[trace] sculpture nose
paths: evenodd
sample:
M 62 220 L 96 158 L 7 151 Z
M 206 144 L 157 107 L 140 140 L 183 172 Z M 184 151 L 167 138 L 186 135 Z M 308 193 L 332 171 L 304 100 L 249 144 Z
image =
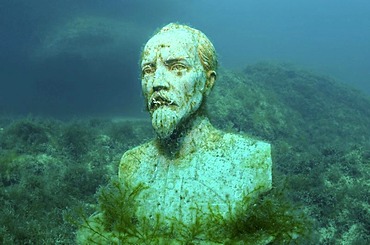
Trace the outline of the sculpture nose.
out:
M 169 86 L 164 77 L 155 77 L 153 83 L 153 91 L 168 90 Z
M 169 86 L 169 84 L 166 79 L 166 77 L 164 73 L 165 72 L 161 70 L 163 69 L 157 69 L 154 77 L 153 86 L 153 90 L 156 91 L 164 90 L 168 90 Z

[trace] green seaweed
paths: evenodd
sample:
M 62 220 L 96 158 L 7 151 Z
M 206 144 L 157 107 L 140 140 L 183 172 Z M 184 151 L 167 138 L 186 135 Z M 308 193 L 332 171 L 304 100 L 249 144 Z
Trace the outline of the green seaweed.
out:
M 264 244 L 272 241 L 277 244 L 304 241 L 309 237 L 312 241 L 312 235 L 313 222 L 304 212 L 294 207 L 292 203 L 286 198 L 283 190 L 275 189 L 251 202 L 251 200 L 245 200 L 245 206 L 237 214 L 227 218 L 223 217 L 218 211 L 210 208 L 208 213 L 197 212 L 194 223 L 189 225 L 182 223 L 181 220 L 172 219 L 165 222 L 161 221 L 159 213 L 153 222 L 144 217 L 137 217 L 135 213 L 137 205 L 136 199 L 140 192 L 146 189 L 143 184 L 133 188 L 127 184 L 114 179 L 105 187 L 101 188 L 98 195 L 98 212 L 88 218 L 83 214 L 81 220 L 78 239 L 79 243 L 86 244 L 90 243 L 103 244 L 115 243 L 119 244 L 126 243 L 146 243 L 175 241 L 185 244 L 191 244 L 203 241 L 231 244 L 237 243 L 248 244 Z

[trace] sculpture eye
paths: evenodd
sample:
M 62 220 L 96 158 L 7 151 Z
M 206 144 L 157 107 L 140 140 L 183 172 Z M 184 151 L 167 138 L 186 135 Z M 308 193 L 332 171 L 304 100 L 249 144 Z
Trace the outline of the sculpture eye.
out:
M 155 71 L 155 66 L 152 64 L 147 64 L 143 66 L 142 70 L 142 74 L 143 76 L 154 73 Z
M 188 68 L 184 65 L 180 63 L 178 63 L 171 66 L 171 68 L 172 71 L 181 71 L 185 69 L 186 69 Z

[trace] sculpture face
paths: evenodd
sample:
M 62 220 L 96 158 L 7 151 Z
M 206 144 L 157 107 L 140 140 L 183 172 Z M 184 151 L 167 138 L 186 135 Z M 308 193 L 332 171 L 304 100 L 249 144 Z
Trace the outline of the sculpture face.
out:
M 142 90 L 147 102 L 147 108 L 151 115 L 153 127 L 160 138 L 166 138 L 170 136 L 181 122 L 198 110 L 202 102 L 207 79 L 206 74 L 199 58 L 197 50 L 197 43 L 196 36 L 188 30 L 182 29 L 175 29 L 160 33 L 154 36 L 149 40 L 144 49 L 141 65 L 142 73 Z

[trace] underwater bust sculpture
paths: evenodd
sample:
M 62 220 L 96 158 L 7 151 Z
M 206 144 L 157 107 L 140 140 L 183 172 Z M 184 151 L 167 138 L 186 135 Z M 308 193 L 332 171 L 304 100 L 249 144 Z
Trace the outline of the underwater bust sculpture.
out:
M 189 244 L 215 244 L 213 237 L 218 236 L 224 238 L 216 228 L 215 223 L 225 225 L 227 220 L 234 217 L 260 194 L 271 189 L 272 182 L 270 145 L 244 136 L 220 131 L 212 126 L 205 114 L 205 101 L 216 80 L 217 70 L 217 59 L 215 49 L 205 34 L 188 26 L 172 23 L 165 26 L 146 43 L 141 56 L 142 90 L 148 110 L 151 116 L 152 125 L 157 135 L 153 140 L 127 151 L 122 157 L 119 168 L 119 182 L 124 186 L 124 195 L 107 202 L 104 206 L 112 209 L 113 203 L 118 202 L 119 206 L 108 219 L 106 209 L 90 217 L 78 232 L 78 242 L 90 245 L 92 241 L 97 244 L 140 244 L 144 241 L 148 244 Z M 119 217 L 122 207 L 127 208 L 122 211 L 129 214 Z M 110 196 L 105 194 L 101 197 L 105 199 Z M 119 187 L 117 192 L 123 192 Z M 114 191 L 111 196 L 117 196 Z
M 143 184 L 146 188 L 137 197 L 137 215 L 153 221 L 158 218 L 165 223 L 179 222 L 186 225 L 192 225 L 201 216 L 216 212 L 222 216 L 227 217 L 234 214 L 242 203 L 271 188 L 272 177 L 270 145 L 266 143 L 235 134 L 225 133 L 214 128 L 206 117 L 204 109 L 206 99 L 215 82 L 217 73 L 217 59 L 215 49 L 204 33 L 184 25 L 172 23 L 164 27 L 149 40 L 143 50 L 141 60 L 142 82 L 142 90 L 157 138 L 151 141 L 128 151 L 122 157 L 119 169 L 119 178 L 133 185 Z

